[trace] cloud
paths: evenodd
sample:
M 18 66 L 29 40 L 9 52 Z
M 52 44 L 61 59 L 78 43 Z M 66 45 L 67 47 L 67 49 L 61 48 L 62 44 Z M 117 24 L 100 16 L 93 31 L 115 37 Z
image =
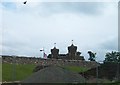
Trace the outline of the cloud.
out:
M 118 16 L 118 49 L 120 52 L 120 16 Z M 120 15 L 120 2 L 119 0 L 118 7 L 118 15 Z
M 93 15 L 100 14 L 101 10 L 100 9 L 104 7 L 104 3 L 102 2 L 97 3 L 99 2 L 71 2 L 73 3 L 69 2 L 28 2 L 25 6 L 23 3 L 19 2 L 2 2 L 2 5 L 7 9 L 13 10 L 15 11 L 26 12 L 24 13 L 28 12 L 28 14 L 31 10 L 32 12 L 30 13 L 36 12 L 36 10 L 39 14 L 44 15 L 49 15 L 57 13 L 78 13 L 78 14 L 80 13 Z
M 4 8 L 9 9 L 13 9 L 11 10 L 16 9 L 16 5 L 12 2 L 4 2 L 0 3 L 2 4 Z
M 101 44 L 101 47 L 106 50 L 110 51 L 115 50 L 117 51 L 118 49 L 118 36 L 116 37 L 112 37 L 108 39 L 104 42 Z
M 99 12 L 100 10 L 98 9 L 105 6 L 103 5 L 105 4 L 101 3 L 93 2 L 95 3 L 91 2 L 93 3 L 87 2 L 89 3 L 85 2 L 72 2 L 74 3 L 68 2 L 61 2 L 57 3 L 59 2 L 48 3 L 50 2 L 46 3 L 46 2 L 42 4 L 44 9 L 44 11 L 48 11 L 50 13 L 59 13 L 63 12 L 61 13 L 66 12 L 64 13 L 68 12 L 73 13 L 78 13 L 91 14 L 95 14 Z
M 119 34 L 117 34 L 118 29 L 117 18 L 118 20 L 117 14 L 117 10 L 116 3 L 100 3 L 96 4 L 91 2 L 86 4 L 86 3 L 51 3 L 46 2 L 48 3 L 41 3 L 41 5 L 38 5 L 33 7 L 21 6 L 22 7 L 15 9 L 18 11 L 12 11 L 5 9 L 3 9 L 3 18 L 2 22 L 3 34 L 3 54 L 7 54 L 11 55 L 15 54 L 18 55 L 39 56 L 42 54 L 38 51 L 44 47 L 47 54 L 50 53 L 50 50 L 55 42 L 57 43 L 57 48 L 61 49 L 60 50 L 60 53 L 67 53 L 67 48 L 71 43 L 72 38 L 74 40 L 74 44 L 78 46 L 78 51 L 80 51 L 83 53 L 81 54 L 85 56 L 86 60 L 88 57 L 87 51 L 90 50 L 97 52 L 98 59 L 104 60 L 104 53 L 108 50 L 117 49 L 113 47 L 115 46 L 110 45 L 117 41 L 117 39 L 111 39 L 112 36 L 115 37 Z M 44 12 L 42 15 L 40 14 Z M 107 43 L 109 42 L 109 46 Z M 87 10 L 82 10 L 85 9 Z M 45 16 L 43 15 L 46 14 Z M 103 43 L 102 45 L 100 44 Z

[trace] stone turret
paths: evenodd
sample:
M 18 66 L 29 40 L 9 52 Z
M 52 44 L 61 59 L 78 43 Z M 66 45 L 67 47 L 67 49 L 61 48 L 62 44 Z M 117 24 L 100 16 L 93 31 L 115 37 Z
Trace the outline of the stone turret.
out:
M 72 43 L 72 45 L 68 47 L 68 55 L 69 59 L 75 59 L 76 54 L 77 50 L 77 46 L 74 46 Z
M 54 46 L 53 50 L 52 48 L 51 51 L 51 58 L 53 58 L 58 59 L 59 53 L 59 49 L 58 49 Z
M 55 48 L 57 47 L 55 45 L 53 49 L 51 49 L 51 54 L 48 55 L 48 58 L 58 59 L 62 59 L 75 60 L 85 60 L 84 57 L 85 56 L 81 56 L 81 52 L 77 52 L 77 46 L 74 46 L 72 42 L 71 46 L 68 46 L 68 53 L 66 54 L 59 54 L 59 49 Z M 53 44 L 56 45 L 56 43 Z M 72 39 L 72 41 L 73 41 L 73 40 Z

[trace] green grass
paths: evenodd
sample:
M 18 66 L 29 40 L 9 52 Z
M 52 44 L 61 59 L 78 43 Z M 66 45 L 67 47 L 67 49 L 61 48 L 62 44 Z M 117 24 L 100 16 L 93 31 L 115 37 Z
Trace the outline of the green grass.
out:
M 0 62 L 0 82 L 2 82 L 2 64 Z
M 19 65 L 15 64 L 17 65 L 9 64 L 2 64 L 2 81 L 17 81 L 22 80 L 26 78 L 32 74 L 33 72 L 34 67 L 35 69 L 35 65 L 31 64 L 17 64 Z
M 35 68 L 35 65 L 31 64 L 15 64 L 17 65 L 11 64 L 2 64 L 2 81 L 16 81 L 23 80 L 28 77 L 33 73 L 33 69 Z M 66 66 L 62 67 L 64 68 L 71 71 L 78 72 L 84 72 L 88 70 L 88 68 L 76 66 Z
M 88 70 L 89 69 L 85 67 L 75 66 L 65 66 L 62 68 L 64 68 L 71 71 L 76 72 L 84 72 Z

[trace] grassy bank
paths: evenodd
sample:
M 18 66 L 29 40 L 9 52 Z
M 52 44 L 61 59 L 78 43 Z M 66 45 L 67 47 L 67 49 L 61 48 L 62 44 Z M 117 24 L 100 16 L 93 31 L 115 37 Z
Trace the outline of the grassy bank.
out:
M 26 78 L 32 74 L 34 72 L 32 72 L 35 67 L 35 65 L 31 64 L 2 64 L 2 81 L 17 81 L 22 80 Z
M 31 64 L 2 64 L 2 81 L 17 81 L 22 80 L 28 77 L 33 73 L 33 69 L 35 68 L 35 65 Z M 88 68 L 76 66 L 61 66 L 64 68 L 71 71 L 78 72 L 83 72 L 88 70 Z
M 88 70 L 89 69 L 85 67 L 75 66 L 65 66 L 62 68 L 64 68 L 71 71 L 76 72 L 84 72 Z

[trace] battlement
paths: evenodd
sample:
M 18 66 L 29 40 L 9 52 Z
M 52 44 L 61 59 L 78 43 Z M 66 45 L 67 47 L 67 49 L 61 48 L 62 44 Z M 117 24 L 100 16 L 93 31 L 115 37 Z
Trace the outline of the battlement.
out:
M 82 67 L 93 68 L 97 66 L 97 63 L 94 61 L 89 61 L 75 60 L 60 59 L 46 59 L 31 57 L 25 57 L 11 56 L 2 56 L 2 63 L 15 64 L 29 64 L 42 65 L 46 65 L 44 66 L 49 65 L 56 65 L 60 66 L 58 65 L 65 66 L 78 66 Z
M 59 48 L 58 50 L 55 46 L 52 50 L 51 48 L 51 54 L 48 55 L 48 58 L 55 59 L 61 59 L 74 60 L 85 60 L 84 57 L 85 56 L 81 56 L 81 52 L 78 51 L 77 53 L 77 46 L 74 46 L 72 42 L 71 46 L 68 46 L 68 53 L 66 54 L 59 54 Z

